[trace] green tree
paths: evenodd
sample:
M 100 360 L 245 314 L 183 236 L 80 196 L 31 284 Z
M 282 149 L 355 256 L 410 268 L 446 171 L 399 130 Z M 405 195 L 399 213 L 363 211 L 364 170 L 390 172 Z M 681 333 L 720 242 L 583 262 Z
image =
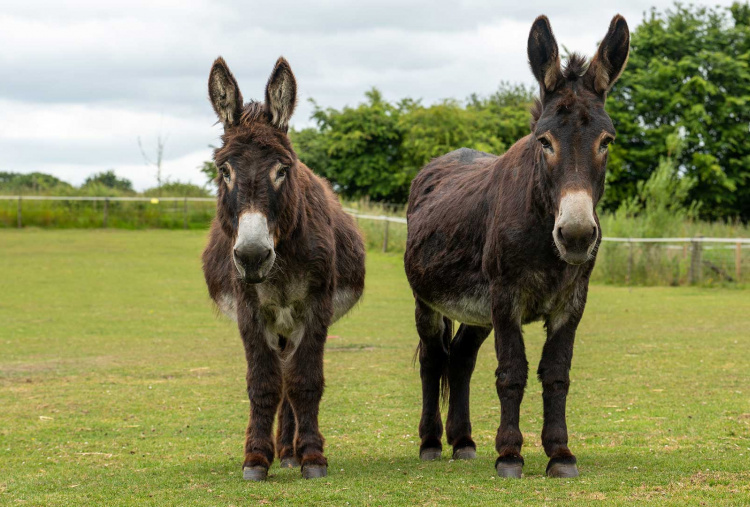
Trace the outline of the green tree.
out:
M 133 193 L 134 191 L 130 180 L 123 178 L 118 178 L 114 171 L 110 169 L 110 170 L 91 175 L 87 178 L 82 186 L 82 190 L 88 187 L 100 186 L 126 193 Z
M 56 177 L 48 174 L 37 172 L 23 174 L 11 172 L 0 172 L 0 191 L 7 192 L 29 194 L 52 194 L 57 193 L 70 194 L 75 188 L 68 183 L 63 181 Z
M 498 90 L 485 99 L 473 94 L 469 97 L 467 108 L 481 110 L 493 115 L 494 127 L 498 137 L 508 148 L 519 139 L 530 133 L 530 110 L 534 100 L 536 91 L 521 84 L 513 84 L 506 82 L 501 82 Z
M 648 179 L 657 166 L 655 162 L 667 156 L 667 137 L 675 135 L 681 139 L 683 148 L 674 161 L 681 177 L 692 177 L 695 182 L 685 200 L 702 202 L 701 213 L 705 218 L 739 216 L 746 220 L 750 219 L 750 145 L 747 140 L 750 121 L 750 7 L 746 4 L 735 4 L 729 9 L 676 5 L 664 13 L 651 10 L 632 34 L 630 62 L 608 101 L 608 109 L 618 129 L 618 138 L 611 151 L 605 208 L 613 210 L 629 197 L 638 194 L 638 183 Z
M 484 99 L 474 95 L 469 98 L 466 105 L 454 100 L 445 100 L 430 106 L 408 98 L 395 103 L 385 101 L 379 91 L 374 89 L 366 93 L 366 101 L 356 107 L 346 107 L 341 110 L 316 108 L 313 117 L 318 127 L 290 132 L 298 157 L 316 172 L 328 178 L 338 192 L 349 198 L 369 197 L 374 200 L 401 203 L 406 202 L 411 181 L 421 167 L 433 158 L 462 147 L 466 147 L 500 154 L 519 138 L 529 133 L 529 107 L 533 99 L 532 92 L 524 87 L 503 83 L 496 93 Z
M 432 159 L 462 147 L 495 153 L 503 152 L 508 146 L 501 140 L 492 114 L 484 110 L 472 108 L 464 108 L 456 100 L 446 100 L 429 107 L 424 107 L 417 103 L 410 104 L 407 109 L 408 113 L 401 116 L 401 126 L 404 132 L 402 149 L 405 168 L 403 175 L 410 182 L 420 168 Z
M 346 107 L 339 111 L 331 108 L 323 109 L 315 105 L 313 116 L 322 137 L 314 141 L 310 152 L 301 151 L 300 158 L 313 164 L 324 152 L 328 159 L 315 170 L 329 179 L 338 192 L 349 198 L 369 197 L 375 200 L 391 200 L 403 202 L 408 194 L 410 178 L 404 174 L 401 162 L 401 145 L 403 134 L 399 121 L 401 113 L 400 108 L 386 101 L 376 88 L 366 92 L 366 102 L 356 107 Z M 314 140 L 308 131 L 306 140 Z
M 329 175 L 329 159 L 326 144 L 325 135 L 316 128 L 309 127 L 301 130 L 290 129 L 290 135 L 295 151 L 302 162 L 315 172 L 322 175 Z
M 533 93 L 522 85 L 515 86 L 502 82 L 497 92 L 484 99 L 475 94 L 470 96 L 465 107 L 455 100 L 446 100 L 428 107 L 421 106 L 419 102 L 402 101 L 401 125 L 404 132 L 404 136 L 402 149 L 405 172 L 410 181 L 422 166 L 433 158 L 463 147 L 498 154 L 502 153 L 520 138 L 529 133 L 530 107 L 533 101 Z
M 216 179 L 218 174 L 218 170 L 213 160 L 207 160 L 200 166 L 198 168 L 204 175 L 206 178 L 206 187 L 212 188 Z M 213 150 L 216 150 L 216 146 L 212 145 L 207 146 Z
M 204 174 L 206 178 L 206 186 L 212 186 L 218 174 L 218 170 L 213 160 L 209 160 L 204 162 L 199 168 L 200 172 Z

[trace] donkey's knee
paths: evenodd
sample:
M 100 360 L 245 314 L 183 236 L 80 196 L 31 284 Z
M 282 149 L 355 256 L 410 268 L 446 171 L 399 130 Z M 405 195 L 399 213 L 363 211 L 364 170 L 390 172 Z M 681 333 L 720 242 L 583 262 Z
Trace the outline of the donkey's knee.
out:
M 498 367 L 495 373 L 496 379 L 496 389 L 501 401 L 506 398 L 516 400 L 520 403 L 527 383 L 528 375 L 528 367 L 525 360 L 516 365 L 509 367 Z

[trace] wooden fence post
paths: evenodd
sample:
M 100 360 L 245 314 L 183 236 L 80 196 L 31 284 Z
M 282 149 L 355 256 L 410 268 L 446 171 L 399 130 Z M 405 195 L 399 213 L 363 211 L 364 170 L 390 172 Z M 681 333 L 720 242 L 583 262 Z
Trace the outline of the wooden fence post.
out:
M 631 281 L 633 265 L 633 243 L 631 238 L 628 238 L 629 252 L 627 271 L 626 280 L 626 285 L 630 285 Z
M 702 261 L 701 257 L 702 251 L 702 243 L 698 240 L 703 237 L 700 235 L 691 241 L 692 245 L 690 268 L 690 283 L 695 284 L 699 283 L 701 279 L 702 271 L 701 265 Z
M 187 196 L 185 196 L 184 201 L 184 229 L 187 230 L 188 228 L 188 205 Z
M 108 214 L 109 200 L 107 197 L 104 201 L 103 214 L 103 228 L 107 228 L 108 226 Z
M 382 250 L 384 253 L 387 252 L 388 243 L 389 235 L 389 221 L 386 217 L 384 229 L 384 237 L 383 241 Z
M 18 197 L 17 210 L 17 226 L 18 228 L 22 228 L 22 200 L 21 196 Z
M 737 283 L 741 283 L 741 267 L 742 245 L 740 242 L 737 242 L 735 250 L 735 276 Z

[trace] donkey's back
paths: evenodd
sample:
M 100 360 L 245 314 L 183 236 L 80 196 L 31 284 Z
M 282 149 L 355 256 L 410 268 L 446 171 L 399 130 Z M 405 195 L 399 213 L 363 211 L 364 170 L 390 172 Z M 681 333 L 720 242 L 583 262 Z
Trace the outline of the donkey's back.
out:
M 500 157 L 476 150 L 461 148 L 433 160 L 419 172 L 412 183 L 407 213 L 408 233 L 405 260 L 406 275 L 416 296 L 452 319 L 473 324 L 490 325 L 489 302 L 486 297 L 488 282 L 482 272 L 482 259 L 491 207 L 490 182 L 493 176 L 493 167 Z

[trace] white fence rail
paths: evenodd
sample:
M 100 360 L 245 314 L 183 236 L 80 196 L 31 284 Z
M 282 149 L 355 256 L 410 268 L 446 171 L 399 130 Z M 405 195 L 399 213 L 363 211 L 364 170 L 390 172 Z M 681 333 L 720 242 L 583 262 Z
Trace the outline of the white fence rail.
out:
M 714 269 L 710 262 L 702 260 L 702 251 L 719 248 L 724 249 L 735 249 L 735 276 L 737 280 L 741 280 L 741 257 L 743 248 L 750 248 L 750 238 L 718 238 L 697 236 L 699 237 L 646 238 L 610 237 L 602 237 L 603 242 L 623 243 L 629 245 L 628 271 L 629 280 L 633 263 L 633 245 L 641 243 L 664 244 L 683 244 L 682 247 L 666 247 L 670 248 L 682 248 L 686 256 L 688 245 L 690 245 L 690 267 L 689 278 L 692 283 L 700 281 L 703 263 Z M 182 202 L 185 218 L 185 228 L 187 228 L 188 202 L 215 202 L 215 197 L 114 197 L 92 196 L 72 196 L 0 195 L 0 200 L 9 200 L 18 202 L 17 223 L 18 228 L 23 227 L 22 216 L 22 201 L 89 201 L 104 202 L 102 226 L 107 227 L 109 202 L 149 202 L 155 204 L 162 202 Z M 378 215 L 359 213 L 356 209 L 344 207 L 345 211 L 358 219 L 384 222 L 382 247 L 385 252 L 389 246 L 389 223 L 407 224 L 406 218 L 383 215 Z M 726 246 L 703 246 L 706 244 L 729 244 Z M 728 274 L 723 273 L 724 278 L 730 278 Z

